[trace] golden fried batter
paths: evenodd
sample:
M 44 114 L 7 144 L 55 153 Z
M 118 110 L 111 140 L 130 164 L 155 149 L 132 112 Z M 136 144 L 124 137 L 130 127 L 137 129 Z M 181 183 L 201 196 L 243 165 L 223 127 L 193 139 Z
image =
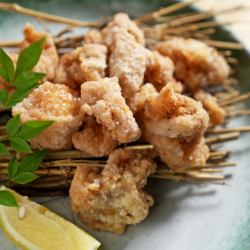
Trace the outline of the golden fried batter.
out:
M 110 154 L 118 145 L 118 142 L 112 138 L 112 134 L 105 127 L 100 124 L 97 123 L 93 117 L 89 117 L 86 122 L 82 131 L 74 133 L 72 137 L 72 140 L 75 148 L 81 151 L 83 151 L 89 154 L 89 155 L 98 157 L 102 156 L 106 156 Z
M 203 137 L 195 139 L 191 141 L 187 141 L 180 139 L 171 139 L 166 136 L 162 136 L 151 134 L 147 132 L 145 135 L 145 139 L 154 145 L 157 152 L 159 153 L 161 160 L 165 162 L 170 168 L 175 169 L 181 169 L 200 166 L 204 165 L 209 156 L 209 149 L 205 142 Z
M 86 82 L 81 86 L 81 98 L 82 110 L 89 115 L 93 115 L 96 119 L 98 123 L 103 125 L 112 135 L 112 138 L 122 143 L 125 143 L 137 140 L 141 135 L 140 130 L 134 118 L 132 113 L 121 94 L 121 89 L 119 85 L 117 77 L 111 78 L 104 78 L 98 81 L 94 81 Z
M 82 122 L 82 116 L 80 110 L 79 98 L 75 94 L 69 87 L 59 84 L 53 84 L 49 82 L 45 82 L 31 92 L 28 97 L 22 100 L 22 101 L 12 108 L 12 112 L 13 116 L 20 114 L 21 122 L 34 121 L 51 120 L 55 122 L 52 125 L 39 135 L 31 140 L 31 144 L 34 148 L 56 150 L 66 149 L 70 148 L 72 144 L 71 139 L 72 134 L 78 130 Z
M 55 81 L 59 83 L 65 84 L 73 88 L 78 89 L 83 82 L 88 81 L 92 81 L 100 79 L 105 77 L 105 72 L 107 65 L 106 61 L 107 53 L 107 49 L 105 45 L 97 44 L 86 44 L 80 47 L 69 53 L 64 54 L 60 59 L 60 62 L 56 72 L 56 77 Z
M 156 166 L 149 156 L 151 152 L 147 151 L 128 149 L 118 149 L 111 154 L 106 165 L 101 173 L 92 168 L 82 167 L 78 167 L 75 174 L 70 190 L 71 203 L 73 209 L 80 217 L 83 222 L 95 229 L 104 231 L 108 231 L 116 233 L 123 233 L 127 225 L 132 224 L 136 224 L 143 220 L 147 217 L 149 211 L 149 207 L 153 205 L 153 198 L 141 189 L 146 185 L 148 176 L 154 173 Z
M 117 32 L 119 33 L 120 29 L 121 28 L 129 33 L 133 36 L 137 43 L 138 43 L 144 46 L 145 42 L 144 34 L 142 30 L 132 21 L 126 13 L 117 13 L 113 18 L 103 30 L 102 32 L 104 39 L 105 43 L 109 46 L 113 44 L 115 36 L 116 36 Z
M 158 94 L 158 93 L 154 86 L 150 83 L 143 84 L 139 91 L 135 94 L 135 96 L 129 99 L 129 106 L 132 111 L 134 114 L 144 112 L 144 109 L 146 100 L 147 100 L 153 96 L 157 96 Z
M 133 36 L 124 29 L 120 29 L 120 31 L 115 35 L 114 42 L 111 47 L 111 54 L 109 60 L 109 70 L 110 76 L 117 76 L 119 79 L 119 83 L 122 89 L 122 93 L 127 101 L 137 93 L 143 83 L 145 73 L 147 64 L 147 54 L 146 49 L 136 42 Z
M 145 106 L 143 130 L 143 135 L 145 139 L 153 144 L 158 150 L 163 161 L 171 168 L 183 168 L 200 165 L 204 165 L 209 153 L 207 146 L 203 143 L 202 138 L 208 126 L 209 120 L 208 114 L 203 108 L 200 102 L 198 102 L 186 96 L 174 92 L 172 84 L 169 84 L 163 88 L 158 96 L 154 96 L 147 100 Z
M 174 72 L 175 68 L 173 63 L 171 59 L 163 56 L 156 51 L 150 52 L 152 51 L 148 51 L 149 61 L 145 75 L 145 81 L 153 84 L 157 90 L 158 91 L 160 91 L 168 82 L 172 82 L 173 84 L 174 90 L 177 92 L 182 92 L 183 88 L 180 82 L 177 82 L 174 78 Z
M 195 93 L 194 98 L 202 103 L 205 110 L 209 113 L 210 121 L 210 125 L 212 126 L 224 124 L 226 117 L 226 111 L 221 107 L 219 105 L 217 101 L 217 98 L 208 93 L 204 92 L 203 90 L 199 90 L 199 91 Z
M 209 118 L 207 112 L 203 108 L 200 102 L 198 102 L 191 98 L 187 96 L 175 93 L 173 89 L 172 84 L 169 84 L 165 87 L 164 87 L 158 96 L 150 99 L 146 103 L 145 112 L 146 126 L 149 131 L 153 131 L 157 135 L 162 136 L 166 136 L 166 135 L 170 138 L 190 137 L 195 138 L 195 137 L 203 135 L 208 126 Z
M 101 44 L 103 43 L 103 39 L 101 31 L 94 29 L 89 30 L 86 34 L 85 32 L 84 38 L 84 42 L 90 44 Z
M 28 46 L 32 43 L 44 37 L 46 38 L 46 42 L 42 53 L 38 63 L 37 64 L 34 68 L 34 71 L 44 73 L 46 74 L 44 81 L 48 80 L 49 81 L 53 81 L 55 77 L 55 71 L 58 64 L 59 58 L 58 60 L 58 55 L 54 42 L 53 37 L 49 34 L 45 32 L 37 32 L 33 26 L 29 24 L 26 24 L 24 30 L 24 40 L 21 46 L 22 49 L 27 47 Z
M 156 50 L 160 52 L 162 55 L 170 57 L 173 61 L 175 65 L 175 75 L 177 79 L 183 81 L 189 89 L 194 90 L 201 88 L 205 85 L 209 84 L 212 85 L 220 84 L 228 77 L 230 72 L 230 68 L 225 59 L 213 48 L 200 41 L 193 39 L 187 39 L 174 37 L 166 41 L 158 43 L 156 46 Z

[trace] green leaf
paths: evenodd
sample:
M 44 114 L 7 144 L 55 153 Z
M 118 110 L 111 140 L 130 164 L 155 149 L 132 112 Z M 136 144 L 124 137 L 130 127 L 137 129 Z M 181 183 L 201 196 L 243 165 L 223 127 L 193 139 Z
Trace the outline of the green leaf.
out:
M 17 63 L 16 72 L 16 76 L 17 78 L 19 74 L 23 72 L 32 70 L 33 68 L 38 62 L 42 52 L 45 39 L 44 37 L 36 42 L 32 43 L 30 46 L 23 50 L 20 54 Z
M 6 146 L 2 143 L 0 143 L 0 156 L 5 156 L 9 155 L 9 152 Z
M 18 169 L 18 165 L 19 165 L 18 161 L 16 157 L 13 157 L 10 161 L 8 165 L 8 174 L 10 178 L 13 178 L 15 175 Z
M 8 121 L 7 126 L 7 132 L 8 138 L 10 138 L 14 136 L 15 136 L 15 135 L 18 131 L 20 127 L 20 115 L 16 115 L 18 116 L 15 116 Z
M 4 103 L 4 106 L 8 109 L 12 108 L 15 105 L 23 100 L 24 98 L 28 96 L 31 91 L 36 87 L 39 85 L 35 83 L 32 87 L 32 88 L 25 89 L 21 88 L 16 88 L 14 92 L 9 96 L 8 101 Z
M 17 204 L 17 202 L 13 194 L 8 191 L 4 190 L 0 190 L 0 204 L 6 206 L 15 207 L 19 206 Z
M 14 81 L 13 85 L 18 88 L 22 88 L 28 89 L 33 88 L 33 87 L 36 83 L 44 78 L 45 74 L 37 72 L 27 71 L 26 72 L 22 72 L 18 75 Z
M 39 179 L 39 176 L 30 172 L 21 172 L 21 173 L 15 176 L 12 180 L 17 183 L 20 184 L 26 184 L 31 182 L 37 179 L 38 177 Z
M 27 142 L 24 139 L 17 137 L 12 138 L 14 137 L 10 138 L 10 143 L 13 149 L 18 152 L 25 153 L 31 153 L 31 150 Z
M 7 91 L 3 90 L 0 90 L 0 101 L 3 102 L 7 96 L 8 95 Z
M 23 139 L 28 140 L 38 135 L 51 125 L 54 122 L 52 121 L 29 121 L 25 123 L 21 126 L 20 132 L 19 130 L 18 136 L 22 137 Z
M 33 172 L 37 170 L 40 166 L 48 152 L 46 151 L 48 150 L 41 150 L 43 151 L 38 151 L 32 154 L 25 156 L 20 163 L 18 167 L 18 173 L 25 172 Z
M 14 65 L 10 57 L 6 54 L 2 48 L 0 48 L 0 73 L 4 80 L 10 83 L 13 81 L 14 75 Z

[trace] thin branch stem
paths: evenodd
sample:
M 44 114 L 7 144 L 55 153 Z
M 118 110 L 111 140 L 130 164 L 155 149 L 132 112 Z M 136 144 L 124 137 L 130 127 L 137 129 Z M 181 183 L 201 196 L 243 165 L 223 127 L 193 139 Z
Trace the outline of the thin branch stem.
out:
M 166 7 L 150 13 L 140 17 L 134 20 L 138 23 L 145 22 L 146 22 L 157 19 L 158 18 L 161 16 L 165 15 L 170 14 L 177 11 L 178 10 L 182 9 L 191 5 L 194 3 L 200 1 L 198 0 L 189 0 L 191 1 L 182 2 L 174 4 L 171 5 Z
M 234 133 L 223 134 L 216 137 L 211 137 L 206 139 L 206 143 L 208 144 L 212 144 L 219 143 L 231 140 L 237 139 L 240 135 L 240 133 L 238 132 L 232 132 Z
M 100 27 L 101 24 L 98 22 L 86 22 L 72 19 L 58 16 L 45 13 L 40 11 L 36 11 L 28 8 L 23 7 L 18 4 L 12 3 L 8 3 L 0 2 L 0 9 L 3 10 L 19 13 L 25 15 L 30 16 L 48 21 L 52 22 L 65 24 L 73 26 L 84 27 Z
M 240 132 L 250 132 L 250 126 L 245 126 L 241 127 L 235 128 L 230 128 L 216 129 L 208 130 L 207 133 L 210 134 L 223 134 L 227 133 Z

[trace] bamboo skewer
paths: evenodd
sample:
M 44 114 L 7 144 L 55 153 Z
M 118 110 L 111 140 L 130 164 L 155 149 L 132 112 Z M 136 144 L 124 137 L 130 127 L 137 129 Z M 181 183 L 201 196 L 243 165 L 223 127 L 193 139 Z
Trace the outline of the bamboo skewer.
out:
M 10 48 L 15 47 L 19 47 L 21 45 L 22 41 L 20 40 L 15 40 L 11 41 L 0 41 L 0 47 L 8 47 Z
M 45 13 L 40 11 L 36 11 L 28 8 L 23 7 L 18 4 L 12 3 L 8 3 L 0 2 L 0 9 L 3 10 L 19 13 L 25 15 L 31 16 L 37 18 L 52 22 L 65 24 L 73 26 L 84 27 L 100 27 L 101 24 L 98 22 L 86 22 L 72 19 L 58 16 Z
M 242 44 L 233 42 L 218 41 L 214 40 L 204 40 L 202 41 L 209 45 L 215 47 L 220 48 L 224 48 L 234 50 L 241 50 L 245 47 Z
M 53 37 L 58 38 L 64 35 L 65 34 L 72 32 L 73 28 L 72 26 L 68 26 L 64 28 L 57 33 L 57 34 Z
M 219 103 L 221 107 L 223 107 L 234 104 L 240 102 L 245 101 L 245 100 L 250 98 L 250 92 L 246 92 L 248 93 L 243 94 L 232 99 L 226 100 Z
M 137 23 L 146 22 L 159 18 L 161 16 L 165 15 L 170 14 L 184 8 L 189 6 L 194 3 L 200 1 L 198 0 L 191 0 L 187 2 L 182 2 L 174 4 L 173 4 L 164 8 L 158 10 L 154 12 L 147 14 L 143 16 L 139 17 L 136 19 L 135 20 Z
M 242 116 L 246 115 L 250 115 L 250 110 L 232 110 L 234 111 L 229 111 L 228 114 L 229 117 Z
M 192 24 L 180 27 L 181 28 L 169 28 L 164 30 L 166 34 L 171 34 L 169 33 L 176 34 L 180 34 L 184 32 L 196 31 L 201 29 L 206 28 L 216 27 L 228 25 L 233 24 L 230 22 L 224 22 L 212 21 L 208 21 L 206 22 L 201 22 L 196 24 Z
M 232 128 L 228 128 L 218 129 L 208 130 L 207 133 L 210 134 L 221 134 L 226 133 L 241 132 L 250 132 L 250 126 L 243 126 L 245 127 Z
M 220 135 L 216 137 L 207 138 L 206 141 L 206 143 L 211 145 L 212 144 L 219 143 L 231 140 L 237 139 L 240 135 L 240 133 L 238 132 L 232 132 L 234 133 L 229 133 Z

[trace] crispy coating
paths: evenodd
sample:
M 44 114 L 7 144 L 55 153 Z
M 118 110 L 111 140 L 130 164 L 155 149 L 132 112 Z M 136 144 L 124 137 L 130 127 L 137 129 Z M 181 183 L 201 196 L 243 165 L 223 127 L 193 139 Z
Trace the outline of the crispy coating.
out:
M 180 82 L 177 82 L 174 78 L 174 73 L 175 69 L 174 65 L 172 61 L 169 57 L 165 57 L 160 54 L 160 53 L 156 51 L 150 52 L 152 51 L 149 51 L 148 56 L 149 56 L 149 60 L 146 72 L 145 73 L 145 81 L 153 84 L 157 90 L 158 91 L 160 91 L 168 82 L 172 82 L 173 84 L 174 90 L 177 92 L 182 92 L 183 88 Z
M 141 135 L 140 130 L 134 118 L 131 110 L 130 110 L 121 94 L 121 89 L 119 85 L 117 77 L 111 78 L 104 78 L 98 81 L 94 81 L 86 82 L 81 86 L 81 103 L 83 112 L 94 116 L 99 124 L 101 124 L 112 134 L 112 138 L 122 143 L 125 143 L 137 140 Z
M 21 122 L 34 121 L 51 120 L 55 122 L 42 133 L 31 140 L 31 144 L 34 148 L 56 150 L 66 149 L 70 148 L 72 144 L 71 139 L 72 134 L 78 130 L 82 122 L 82 116 L 80 110 L 79 96 L 78 98 L 73 90 L 64 85 L 58 84 L 53 84 L 49 82 L 45 82 L 31 92 L 28 97 L 22 100 L 22 101 L 12 108 L 12 112 L 13 116 L 20 114 Z
M 206 92 L 202 90 L 198 90 L 194 95 L 194 98 L 202 103 L 202 104 L 204 108 L 209 114 L 210 120 L 210 124 L 211 126 L 220 125 L 225 123 L 226 115 L 227 115 L 225 110 L 221 107 L 219 105 L 217 101 L 217 98 Z
M 114 42 L 111 47 L 111 54 L 109 60 L 109 70 L 110 76 L 117 76 L 119 79 L 119 83 L 122 89 L 122 93 L 126 100 L 129 100 L 129 98 L 133 97 L 143 83 L 148 59 L 146 49 L 136 42 L 133 36 L 124 29 L 120 29 L 117 33 L 115 37 Z
M 103 30 L 102 32 L 105 43 L 109 46 L 113 44 L 115 36 L 120 32 L 120 28 L 127 31 L 129 33 L 133 36 L 137 43 L 138 43 L 144 46 L 145 44 L 145 40 L 143 31 L 132 21 L 126 13 L 117 13 L 113 18 Z
M 100 79 L 105 77 L 107 64 L 106 62 L 107 54 L 107 49 L 105 45 L 97 44 L 85 44 L 81 47 L 79 47 L 73 51 L 65 54 L 60 58 L 60 62 L 56 72 L 56 82 L 60 83 L 65 84 L 75 89 L 79 89 L 81 84 L 86 81 L 92 81 Z
M 92 29 L 88 31 L 84 36 L 84 42 L 90 44 L 88 43 L 93 44 L 91 43 L 96 44 L 101 44 L 103 43 L 103 39 L 101 31 L 94 29 Z
M 187 87 L 193 90 L 199 89 L 208 84 L 213 85 L 221 84 L 229 75 L 230 71 L 230 68 L 225 59 L 213 48 L 200 41 L 193 39 L 187 39 L 174 37 L 166 41 L 160 43 L 156 45 L 156 50 L 160 52 L 162 55 L 170 57 L 173 61 L 175 65 L 175 75 L 177 79 L 183 81 Z
M 100 124 L 99 125 L 93 117 L 89 117 L 84 125 L 84 128 L 79 132 L 74 133 L 72 137 L 72 141 L 75 148 L 81 151 L 83 151 L 89 154 L 90 155 L 98 157 L 105 156 L 109 155 L 118 145 L 118 142 L 112 138 L 112 134 L 105 127 Z
M 208 114 L 203 108 L 200 102 L 198 102 L 186 96 L 174 92 L 173 89 L 172 84 L 169 84 L 165 87 L 164 87 L 158 96 L 154 96 L 147 100 L 145 104 L 145 108 L 143 124 L 143 134 L 144 138 L 155 146 L 164 162 L 171 168 L 187 168 L 191 166 L 195 166 L 204 165 L 207 159 L 209 152 L 207 147 L 203 142 L 202 138 L 208 126 L 209 120 Z
M 144 138 L 154 145 L 160 156 L 161 160 L 165 162 L 170 168 L 178 170 L 179 169 L 183 169 L 193 167 L 201 166 L 205 165 L 206 161 L 209 156 L 209 149 L 205 142 L 203 137 L 191 141 L 187 141 L 179 139 L 170 139 L 166 137 L 153 134 L 147 133 Z
M 135 114 L 144 112 L 145 102 L 153 96 L 157 96 L 158 94 L 158 93 L 154 86 L 150 83 L 147 83 L 143 85 L 142 86 L 138 92 L 137 92 L 133 98 L 130 98 L 129 102 L 129 106 L 133 113 Z
M 150 99 L 146 102 L 145 113 L 145 119 L 147 119 L 147 123 L 146 126 L 149 131 L 154 131 L 154 134 L 161 136 L 166 136 L 166 135 L 170 138 L 190 137 L 195 138 L 195 137 L 203 135 L 208 126 L 209 118 L 207 112 L 203 108 L 200 102 L 198 102 L 191 98 L 187 96 L 175 93 L 173 89 L 172 84 L 169 84 L 165 87 L 164 87 L 158 96 Z
M 83 168 L 78 167 L 75 174 L 70 190 L 71 204 L 73 209 L 80 217 L 83 222 L 95 229 L 103 231 L 108 231 L 120 234 L 124 232 L 128 224 L 136 224 L 143 220 L 147 217 L 149 211 L 149 207 L 153 205 L 153 198 L 141 189 L 146 185 L 148 176 L 154 173 L 156 166 L 154 162 L 148 157 L 149 151 L 126 149 L 118 149 L 111 154 L 106 165 L 101 173 L 94 169 L 85 167 Z
M 53 81 L 55 77 L 55 71 L 58 64 L 59 58 L 58 60 L 58 55 L 54 42 L 53 37 L 49 34 L 45 32 L 37 32 L 33 26 L 29 24 L 26 24 L 24 28 L 24 40 L 21 46 L 22 49 L 27 47 L 28 46 L 32 43 L 44 37 L 46 38 L 46 42 L 42 53 L 38 63 L 37 64 L 34 68 L 34 71 L 37 72 L 45 73 L 46 75 L 44 79 L 44 81 L 48 80 L 49 81 Z

